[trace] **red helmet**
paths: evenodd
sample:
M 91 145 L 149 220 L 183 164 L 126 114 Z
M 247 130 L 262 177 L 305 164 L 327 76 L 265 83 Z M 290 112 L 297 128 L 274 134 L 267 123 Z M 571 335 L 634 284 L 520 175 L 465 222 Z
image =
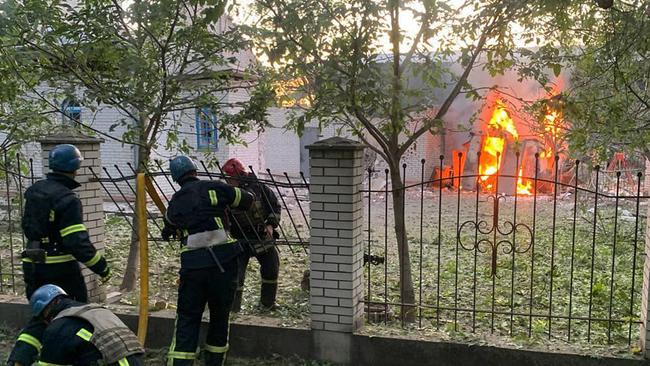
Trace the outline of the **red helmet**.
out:
M 228 159 L 222 168 L 225 173 L 231 176 L 245 175 L 245 170 L 244 166 L 239 160 L 235 158 Z

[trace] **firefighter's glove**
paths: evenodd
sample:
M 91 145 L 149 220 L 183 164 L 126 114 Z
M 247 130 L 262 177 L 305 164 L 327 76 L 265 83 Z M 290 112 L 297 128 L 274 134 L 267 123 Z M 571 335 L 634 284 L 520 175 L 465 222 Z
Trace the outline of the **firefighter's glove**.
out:
M 167 225 L 165 225 L 162 230 L 161 232 L 161 236 L 163 240 L 168 241 L 173 238 L 174 239 L 176 239 L 177 235 L 177 230 Z
M 101 284 L 104 285 L 109 281 L 112 276 L 112 272 L 108 266 L 105 271 L 101 274 L 99 275 L 101 276 L 100 281 Z

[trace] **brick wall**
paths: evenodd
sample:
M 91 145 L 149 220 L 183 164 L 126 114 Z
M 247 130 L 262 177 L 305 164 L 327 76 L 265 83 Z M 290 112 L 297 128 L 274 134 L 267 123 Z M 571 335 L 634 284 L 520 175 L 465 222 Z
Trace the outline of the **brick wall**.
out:
M 310 146 L 310 164 L 311 176 L 310 197 L 311 227 L 310 250 L 310 291 L 311 327 L 314 332 L 316 352 L 319 358 L 339 363 L 350 363 L 352 347 L 351 334 L 363 324 L 363 299 L 364 295 L 363 280 L 363 206 L 361 190 L 363 177 L 362 166 L 363 146 L 351 140 L 335 137 L 320 141 Z

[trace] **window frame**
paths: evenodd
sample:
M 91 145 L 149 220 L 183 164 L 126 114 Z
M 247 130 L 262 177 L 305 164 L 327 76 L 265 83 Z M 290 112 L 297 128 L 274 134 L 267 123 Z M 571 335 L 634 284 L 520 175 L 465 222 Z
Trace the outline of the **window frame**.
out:
M 72 98 L 67 98 L 61 103 L 61 107 L 62 121 L 64 123 L 70 123 L 74 124 L 77 123 L 81 123 L 82 114 L 82 110 L 81 105 L 76 99 Z
M 197 150 L 210 151 L 219 151 L 219 135 L 217 127 L 217 117 L 215 112 L 209 107 L 197 107 L 195 111 L 195 124 L 196 132 Z M 212 128 L 206 128 L 210 123 Z M 212 136 L 205 136 L 209 133 L 212 133 Z

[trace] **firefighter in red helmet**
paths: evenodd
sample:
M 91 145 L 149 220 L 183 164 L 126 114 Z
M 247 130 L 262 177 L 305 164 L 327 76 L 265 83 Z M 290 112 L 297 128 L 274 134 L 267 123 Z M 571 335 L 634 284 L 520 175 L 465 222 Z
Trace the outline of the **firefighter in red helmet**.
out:
M 245 252 L 240 263 L 239 283 L 233 304 L 233 311 L 238 312 L 241 308 L 242 297 L 246 270 L 250 257 L 255 257 L 260 264 L 261 286 L 260 305 L 264 310 L 274 310 L 278 283 L 279 267 L 279 254 L 274 242 L 279 236 L 276 230 L 280 221 L 281 207 L 276 196 L 271 189 L 258 180 L 254 173 L 246 171 L 243 164 L 238 160 L 232 157 L 223 166 L 224 173 L 228 175 L 227 180 L 229 184 L 240 187 L 256 196 L 254 202 L 248 210 L 232 209 L 230 213 L 231 227 L 231 234 L 244 245 Z

